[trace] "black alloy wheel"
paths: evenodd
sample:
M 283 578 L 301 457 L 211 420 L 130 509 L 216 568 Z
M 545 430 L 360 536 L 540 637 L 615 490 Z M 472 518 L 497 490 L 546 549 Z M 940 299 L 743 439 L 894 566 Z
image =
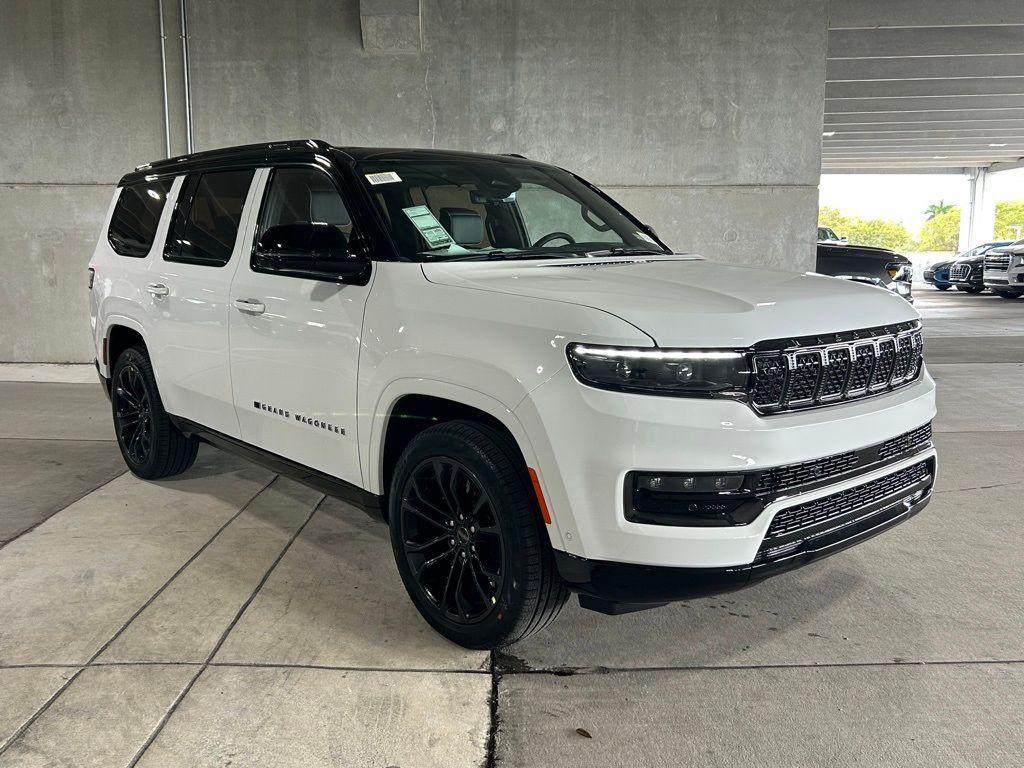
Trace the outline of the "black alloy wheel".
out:
M 119 367 L 112 394 L 115 426 L 119 443 L 131 465 L 142 465 L 146 463 L 153 449 L 152 407 L 139 367 L 132 362 Z
M 495 609 L 505 573 L 503 536 L 496 515 L 494 503 L 473 472 L 460 462 L 450 458 L 431 458 L 421 462 L 408 477 L 401 497 L 401 507 L 404 551 L 410 569 L 427 598 L 444 617 L 457 624 L 472 624 L 484 618 Z
M 198 451 L 198 440 L 182 433 L 173 423 L 164 409 L 150 360 L 144 347 L 130 347 L 119 355 L 113 365 L 110 388 L 113 420 L 117 441 L 123 457 L 131 472 L 141 478 L 153 480 L 180 474 L 194 464 Z
M 484 423 L 458 420 L 440 423 L 418 433 L 405 447 L 392 473 L 388 498 L 388 517 L 392 547 L 400 576 L 415 607 L 430 626 L 450 640 L 469 649 L 491 649 L 506 646 L 543 628 L 558 615 L 569 594 L 557 571 L 549 538 L 523 457 L 511 436 Z

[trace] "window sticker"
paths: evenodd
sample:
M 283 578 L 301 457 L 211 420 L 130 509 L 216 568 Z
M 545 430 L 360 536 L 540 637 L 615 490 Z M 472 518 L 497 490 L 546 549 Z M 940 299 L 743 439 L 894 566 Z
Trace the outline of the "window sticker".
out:
M 426 205 L 407 207 L 402 210 L 427 242 L 430 249 L 438 249 L 451 246 L 454 241 Z
M 400 176 L 395 172 L 391 171 L 379 172 L 365 174 L 365 177 L 371 185 L 378 185 L 382 184 L 400 182 L 401 180 Z

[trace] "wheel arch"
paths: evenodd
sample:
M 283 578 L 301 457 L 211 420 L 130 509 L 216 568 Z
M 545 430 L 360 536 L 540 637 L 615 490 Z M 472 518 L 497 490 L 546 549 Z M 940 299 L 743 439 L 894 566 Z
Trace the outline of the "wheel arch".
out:
M 382 394 L 374 414 L 367 454 L 366 475 L 368 490 L 386 498 L 393 470 L 403 449 L 415 435 L 434 424 L 460 419 L 482 423 L 504 436 L 519 453 L 525 469 L 537 467 L 536 455 L 523 427 L 512 411 L 489 395 L 461 386 L 421 379 L 394 381 Z

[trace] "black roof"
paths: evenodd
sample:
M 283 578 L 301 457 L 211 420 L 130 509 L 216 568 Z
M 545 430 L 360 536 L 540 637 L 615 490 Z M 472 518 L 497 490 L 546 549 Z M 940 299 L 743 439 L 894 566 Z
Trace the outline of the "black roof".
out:
M 540 164 L 516 154 L 503 154 L 499 155 L 440 149 L 404 148 L 339 147 L 319 139 L 301 139 L 227 147 L 174 157 L 141 165 L 121 178 L 119 185 L 136 182 L 152 175 L 175 175 L 201 170 L 250 164 L 275 163 L 290 160 L 312 160 L 315 155 L 332 155 L 347 162 L 456 159 L 485 159 L 502 162 Z

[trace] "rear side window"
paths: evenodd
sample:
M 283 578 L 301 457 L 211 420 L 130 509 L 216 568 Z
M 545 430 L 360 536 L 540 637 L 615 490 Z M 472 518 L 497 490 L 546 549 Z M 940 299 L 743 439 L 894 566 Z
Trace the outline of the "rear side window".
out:
M 165 260 L 221 267 L 229 262 L 235 244 L 245 201 L 254 174 L 253 170 L 217 172 L 188 176 L 183 185 L 164 256 Z
M 117 253 L 123 256 L 141 258 L 146 256 L 152 247 L 160 217 L 173 179 L 158 179 L 127 185 L 123 187 L 114 210 L 107 235 L 110 246 Z

